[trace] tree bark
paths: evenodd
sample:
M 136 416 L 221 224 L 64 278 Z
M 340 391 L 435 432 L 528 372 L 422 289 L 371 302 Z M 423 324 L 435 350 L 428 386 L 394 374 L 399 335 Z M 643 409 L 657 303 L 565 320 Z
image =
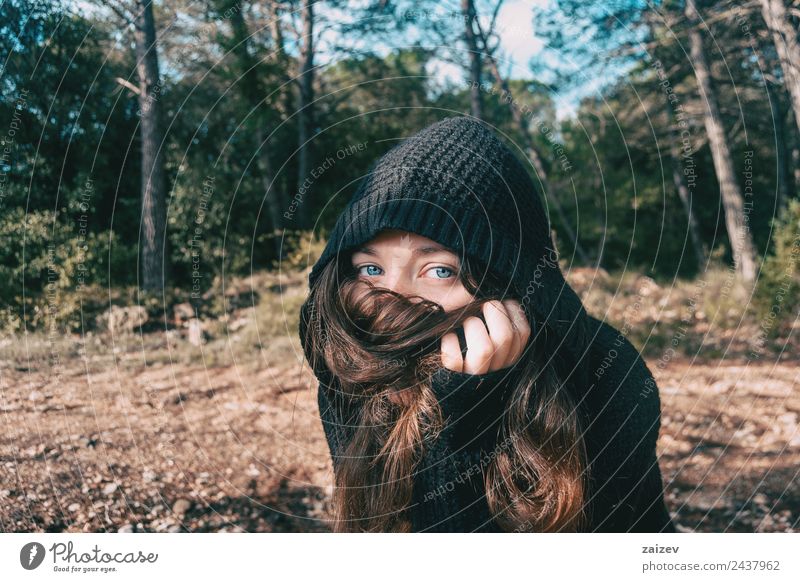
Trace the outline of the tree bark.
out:
M 800 188 L 800 146 L 797 145 L 792 147 L 791 153 L 792 165 L 794 169 L 793 173 L 794 185 L 795 190 Z
M 686 0 L 685 11 L 689 26 L 690 53 L 701 99 L 704 103 L 704 122 L 709 141 L 714 165 L 719 184 L 724 211 L 726 226 L 730 241 L 737 273 L 744 282 L 751 283 L 755 280 L 757 269 L 757 256 L 750 229 L 746 223 L 744 198 L 736 177 L 727 138 L 723 126 L 707 60 L 698 28 L 699 14 L 693 0 Z
M 282 242 L 280 236 L 285 225 L 283 213 L 287 210 L 281 191 L 276 182 L 270 154 L 270 144 L 265 143 L 268 132 L 263 121 L 263 108 L 266 92 L 257 65 L 257 61 L 249 51 L 250 35 L 248 27 L 241 10 L 236 10 L 230 16 L 235 54 L 239 63 L 239 69 L 242 77 L 240 81 L 247 103 L 254 111 L 256 125 L 253 135 L 256 148 L 258 152 L 256 162 L 266 197 L 265 201 L 272 229 L 275 256 L 280 257 Z
M 786 206 L 788 201 L 794 197 L 793 178 L 790 171 L 789 158 L 789 151 L 787 147 L 784 124 L 786 120 L 785 112 L 775 91 L 770 88 L 768 96 L 775 108 L 775 129 L 776 151 L 777 170 L 776 207 L 775 213 L 780 214 Z
M 775 134 L 775 149 L 777 166 L 776 179 L 776 192 L 775 215 L 780 215 L 788 200 L 793 198 L 794 191 L 793 178 L 790 171 L 789 152 L 785 133 L 786 113 L 781 102 L 780 96 L 771 82 L 763 72 L 769 71 L 768 64 L 760 51 L 754 51 L 756 56 L 759 68 L 762 72 L 762 77 L 770 106 L 770 111 L 774 113 L 772 117 Z
M 697 221 L 693 209 L 693 200 L 692 195 L 683 177 L 680 159 L 680 155 L 676 152 L 672 152 L 672 166 L 673 182 L 687 217 L 689 232 L 698 269 L 702 270 L 705 265 L 707 257 L 706 250 L 701 238 Z
M 669 97 L 666 98 L 665 103 L 667 126 L 669 134 L 669 151 L 671 160 L 673 183 L 687 218 L 687 224 L 698 269 L 702 270 L 706 264 L 708 256 L 708 250 L 702 239 L 694 210 L 693 199 L 691 188 L 687 182 L 683 171 L 682 152 L 687 146 L 681 146 L 681 134 L 677 126 L 681 120 L 678 116 Z M 662 51 L 657 48 L 653 52 L 657 58 L 662 56 Z M 688 144 L 691 149 L 689 155 L 693 154 L 695 150 L 691 143 Z M 651 35 L 656 38 L 656 34 L 651 27 Z M 666 70 L 664 71 L 665 79 L 668 79 Z M 681 106 L 681 114 L 685 114 Z
M 305 190 L 305 198 L 299 202 L 296 213 L 298 228 L 305 228 L 309 227 L 310 201 L 308 197 L 308 188 L 303 188 L 304 183 L 308 177 L 311 164 L 312 135 L 314 120 L 313 102 L 314 98 L 313 79 L 313 62 L 314 54 L 313 31 L 314 23 L 313 0 L 303 0 L 302 18 L 303 22 L 303 28 L 300 51 L 301 67 L 299 83 L 298 132 L 298 191 Z
M 783 0 L 761 0 L 762 15 L 767 26 L 772 35 L 775 47 L 780 61 L 786 87 L 791 99 L 797 125 L 800 131 L 800 44 L 798 40 L 798 32 L 792 26 Z
M 672 165 L 673 182 L 687 217 L 688 227 L 697 264 L 699 270 L 703 269 L 707 259 L 707 253 L 701 237 L 699 228 L 693 208 L 692 193 L 684 177 L 681 160 L 680 137 L 674 122 L 674 112 L 668 100 L 666 104 L 668 125 L 670 134 L 669 146 Z
M 141 137 L 141 208 L 142 212 L 140 257 L 141 267 L 141 284 L 143 289 L 156 292 L 163 292 L 166 282 L 167 265 L 166 256 L 166 186 L 164 172 L 163 142 L 164 138 L 159 94 L 161 90 L 154 19 L 151 0 L 136 0 L 136 12 L 134 24 L 134 37 L 137 60 Z
M 470 70 L 470 85 L 471 115 L 477 118 L 482 118 L 482 96 L 481 92 L 482 62 L 482 56 L 479 50 L 476 36 L 474 28 L 474 22 L 476 18 L 476 12 L 473 0 L 462 0 L 461 5 L 465 28 L 465 41 L 469 52 Z
M 699 270 L 704 269 L 708 258 L 708 250 L 702 239 L 697 219 L 694 210 L 692 191 L 690 185 L 685 178 L 683 161 L 685 145 L 681 145 L 681 133 L 678 127 L 681 121 L 685 121 L 685 112 L 680 104 L 676 105 L 684 117 L 679 117 L 675 107 L 668 95 L 665 104 L 667 128 L 669 136 L 669 151 L 671 160 L 673 183 L 687 218 L 687 224 L 692 244 L 694 254 Z M 654 50 L 654 55 L 660 63 L 664 62 L 663 50 L 657 46 Z M 658 32 L 655 27 L 656 22 L 649 24 L 650 38 L 658 38 Z M 688 155 L 694 154 L 695 148 L 690 142 Z M 669 80 L 668 72 L 663 70 L 664 79 Z
M 574 231 L 571 226 L 559 201 L 552 193 L 549 184 L 546 171 L 541 158 L 535 148 L 528 126 L 513 99 L 506 99 L 513 117 L 522 135 L 526 153 L 529 157 L 541 181 L 545 197 L 556 213 L 580 260 L 586 265 L 590 264 L 590 259 L 580 244 Z M 487 39 L 485 34 L 481 32 L 480 34 L 485 56 L 491 72 L 496 81 L 507 95 L 511 95 L 510 88 L 507 81 L 502 77 L 495 59 L 486 48 Z
M 271 0 L 268 2 L 269 7 L 270 21 L 269 25 L 275 53 L 275 58 L 282 72 L 282 77 L 284 85 L 281 89 L 281 112 L 284 117 L 288 117 L 292 115 L 293 111 L 293 106 L 291 88 L 290 61 L 285 51 L 283 31 L 280 18 L 279 1 Z

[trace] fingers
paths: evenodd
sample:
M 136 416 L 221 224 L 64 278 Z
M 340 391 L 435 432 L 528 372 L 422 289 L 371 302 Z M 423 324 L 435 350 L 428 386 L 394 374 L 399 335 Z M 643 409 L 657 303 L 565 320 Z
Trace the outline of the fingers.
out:
M 518 359 L 524 352 L 531 334 L 531 328 L 530 323 L 519 301 L 515 299 L 508 299 L 503 301 L 515 329 L 515 342 L 512 349 L 513 353 L 509 361 L 509 365 Z
M 505 305 L 500 300 L 492 300 L 484 303 L 482 309 L 488 330 L 488 334 L 493 345 L 493 354 L 491 359 L 490 370 L 499 370 L 512 364 L 514 355 L 514 344 L 519 342 L 518 338 L 515 343 L 516 331 L 513 326 Z
M 463 371 L 463 359 L 460 346 L 457 335 L 453 332 L 448 332 L 442 336 L 441 345 L 441 354 L 443 367 L 448 368 L 459 373 Z
M 464 372 L 472 374 L 484 374 L 490 371 L 493 356 L 495 349 L 487 330 L 486 326 L 480 318 L 473 316 L 464 320 L 463 325 L 464 333 L 467 347 L 466 356 L 464 360 Z
M 482 312 L 486 322 L 475 316 L 465 319 L 462 323 L 466 342 L 466 356 L 462 357 L 458 338 L 454 332 L 449 332 L 442 337 L 442 363 L 444 367 L 459 372 L 473 374 L 483 374 L 508 367 L 515 363 L 524 352 L 531 334 L 530 324 L 517 299 L 508 299 L 503 301 L 493 300 L 485 302 L 482 307 Z

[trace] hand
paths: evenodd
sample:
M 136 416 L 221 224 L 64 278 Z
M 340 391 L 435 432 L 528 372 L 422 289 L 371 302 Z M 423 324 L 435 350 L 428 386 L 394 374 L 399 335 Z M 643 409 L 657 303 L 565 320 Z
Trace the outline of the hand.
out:
M 466 357 L 462 357 L 459 341 L 455 332 L 448 332 L 442 337 L 441 348 L 443 366 L 457 372 L 473 374 L 483 374 L 505 368 L 514 364 L 523 352 L 531 333 L 530 325 L 517 299 L 508 299 L 502 301 L 496 300 L 488 301 L 483 304 L 482 309 L 486 324 L 478 317 L 469 317 L 463 321 L 464 334 L 467 346 Z

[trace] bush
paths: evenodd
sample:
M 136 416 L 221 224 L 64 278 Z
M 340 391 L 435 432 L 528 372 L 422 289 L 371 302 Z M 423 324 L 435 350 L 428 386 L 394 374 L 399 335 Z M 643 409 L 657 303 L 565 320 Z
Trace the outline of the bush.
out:
M 102 288 L 108 286 L 111 279 L 116 285 L 121 279 L 128 280 L 132 267 L 135 275 L 136 250 L 114 244 L 108 233 L 81 232 L 79 224 L 71 225 L 65 223 L 58 214 L 51 211 L 26 212 L 21 208 L 13 208 L 0 217 L 0 296 L 5 311 L 2 326 L 6 331 L 41 329 L 48 325 L 52 329 L 81 329 L 80 311 L 100 301 Z
M 755 305 L 764 330 L 769 336 L 773 337 L 778 334 L 781 323 L 793 321 L 796 316 L 795 310 L 800 303 L 800 270 L 797 265 L 800 260 L 800 200 L 791 200 L 780 218 L 773 221 L 773 250 L 764 263 L 755 293 Z
M 282 261 L 274 260 L 272 266 L 274 270 L 280 269 L 284 271 L 300 271 L 310 267 L 315 263 L 321 255 L 327 241 L 319 236 L 315 236 L 312 230 L 287 230 L 284 238 L 286 249 L 286 254 Z

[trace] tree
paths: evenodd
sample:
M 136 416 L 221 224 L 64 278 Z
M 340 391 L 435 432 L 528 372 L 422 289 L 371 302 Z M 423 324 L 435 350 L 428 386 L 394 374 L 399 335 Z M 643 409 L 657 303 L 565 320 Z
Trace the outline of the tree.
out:
M 688 129 L 689 125 L 685 120 L 686 114 L 679 102 L 675 87 L 671 87 L 671 79 L 664 70 L 665 66 L 671 65 L 674 58 L 662 43 L 654 43 L 653 53 L 657 61 L 656 76 L 660 84 L 665 82 L 671 91 L 661 91 L 656 99 L 663 99 L 665 108 L 668 146 L 672 170 L 673 183 L 687 218 L 687 227 L 692 243 L 693 250 L 698 269 L 702 269 L 706 263 L 708 255 L 707 248 L 703 241 L 695 210 L 694 197 L 692 191 L 694 183 L 688 183 L 684 173 L 682 153 L 688 157 L 694 154 L 694 148 L 689 137 L 682 143 L 679 126 L 682 120 Z M 654 39 L 663 39 L 666 35 L 665 28 L 657 19 L 650 15 L 649 31 Z M 679 63 L 669 69 L 679 71 L 685 68 Z M 676 107 L 681 107 L 677 112 Z
M 140 253 L 141 287 L 145 290 L 163 294 L 168 274 L 166 244 L 166 203 L 167 189 L 164 170 L 164 136 L 161 106 L 159 95 L 163 89 L 159 71 L 156 31 L 152 0 L 132 0 L 132 4 L 128 5 L 107 0 L 104 4 L 110 8 L 127 24 L 132 24 L 135 49 L 137 59 L 136 68 L 138 83 L 136 87 L 129 87 L 137 93 L 139 104 L 141 140 L 141 224 Z
M 750 283 L 754 282 L 757 272 L 757 256 L 751 232 L 745 221 L 744 199 L 735 173 L 727 136 L 724 129 L 710 70 L 698 26 L 701 18 L 693 0 L 686 0 L 684 9 L 689 25 L 690 52 L 700 95 L 704 105 L 704 123 L 708 137 L 724 210 L 726 226 L 737 272 L 743 281 Z
M 558 82 L 573 83 L 577 80 L 585 82 L 583 71 L 594 70 L 599 65 L 615 63 L 619 66 L 635 67 L 637 63 L 650 60 L 649 51 L 661 49 L 686 34 L 690 50 L 691 73 L 697 85 L 701 103 L 703 123 L 711 151 L 732 252 L 740 278 L 752 283 L 757 273 L 757 256 L 752 230 L 748 227 L 743 196 L 733 168 L 730 136 L 726 134 L 709 62 L 704 48 L 701 27 L 708 30 L 708 23 L 701 20 L 695 1 L 666 1 L 657 5 L 626 2 L 587 6 L 579 0 L 556 0 L 561 13 L 544 13 L 552 19 L 543 23 L 548 39 L 557 50 L 567 50 L 579 66 L 565 74 L 558 72 Z M 725 24 L 737 10 L 726 4 L 718 3 L 713 6 L 713 19 Z M 663 21 L 670 35 L 654 35 L 654 22 Z M 750 62 L 745 62 L 743 67 L 750 76 L 749 81 L 751 85 L 755 76 Z M 684 203 L 683 208 L 690 209 L 691 205 Z
M 478 34 L 485 57 L 489 65 L 489 69 L 497 83 L 508 97 L 506 101 L 509 106 L 513 118 L 522 136 L 526 153 L 533 165 L 539 178 L 546 199 L 554 209 L 579 258 L 584 264 L 588 264 L 590 261 L 569 221 L 557 196 L 554 195 L 550 187 L 547 173 L 540 155 L 535 146 L 528 126 L 513 96 L 508 82 L 502 75 L 499 69 L 497 60 L 495 56 L 499 43 L 492 47 L 489 46 L 489 38 L 493 30 L 484 31 L 476 18 L 475 22 L 478 29 Z M 495 8 L 495 18 L 498 11 L 502 0 Z M 494 17 L 492 23 L 496 22 Z
M 266 141 L 270 133 L 269 129 L 278 124 L 273 122 L 277 112 L 265 110 L 267 105 L 265 101 L 268 94 L 266 82 L 274 73 L 275 66 L 271 67 L 265 64 L 264 60 L 256 57 L 257 49 L 252 46 L 251 34 L 240 3 L 235 0 L 221 0 L 217 5 L 217 12 L 220 17 L 228 14 L 231 30 L 231 39 L 222 39 L 223 46 L 232 52 L 236 60 L 236 81 L 253 121 L 252 127 L 253 151 L 257 152 L 257 167 L 266 197 L 265 201 L 272 229 L 272 240 L 276 257 L 281 257 L 282 247 L 281 235 L 285 226 L 284 216 L 287 206 L 284 193 L 276 179 L 271 158 L 273 144 Z M 280 22 L 273 22 L 271 28 L 272 40 L 277 47 L 274 53 L 277 57 L 277 68 L 285 65 L 281 39 L 278 35 L 280 30 Z M 270 15 L 272 19 L 278 19 L 277 9 L 273 7 Z
M 791 98 L 795 121 L 800 131 L 800 43 L 798 39 L 798 30 L 792 27 L 786 7 L 783 0 L 760 0 L 764 20 L 768 29 L 772 35 L 783 73 L 785 86 Z
M 142 235 L 141 265 L 143 289 L 162 293 L 165 287 L 166 255 L 166 184 L 164 176 L 164 157 L 163 153 L 164 137 L 158 93 L 161 89 L 154 18 L 151 0 L 137 0 L 134 33 L 137 57 L 137 70 L 139 81 L 139 102 L 142 113 L 141 117 Z
M 474 28 L 476 21 L 476 12 L 474 0 L 461 0 L 462 14 L 464 21 L 464 38 L 469 52 L 470 76 L 471 114 L 477 118 L 482 118 L 482 98 L 481 89 L 482 65 L 482 55 L 479 50 L 476 32 Z
M 300 40 L 300 61 L 298 118 L 298 191 L 305 191 L 304 184 L 308 177 L 311 165 L 313 141 L 314 113 L 314 0 L 303 0 L 302 17 L 302 36 Z M 307 228 L 309 224 L 309 200 L 304 200 L 299 204 L 297 212 L 298 218 L 297 223 L 300 228 Z

